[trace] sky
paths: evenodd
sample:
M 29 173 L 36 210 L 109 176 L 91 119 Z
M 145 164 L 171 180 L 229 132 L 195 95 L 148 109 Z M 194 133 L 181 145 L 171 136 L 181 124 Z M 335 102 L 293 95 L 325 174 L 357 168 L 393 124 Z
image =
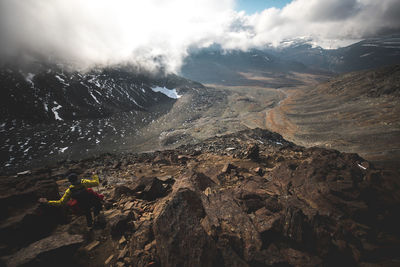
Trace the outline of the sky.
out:
M 292 1 L 290 0 L 238 0 L 237 2 L 236 0 L 235 10 L 238 11 L 244 11 L 249 15 L 253 14 L 257 12 L 261 12 L 265 9 L 274 7 L 275 8 L 282 8 L 286 5 Z
M 302 39 L 325 48 L 334 48 L 347 45 L 362 39 L 400 31 L 400 0 L 295 0 L 291 1 L 277 0 L 217 0 L 84 0 L 0 0 L 0 63 L 43 59 L 70 64 L 80 69 L 94 66 L 127 63 L 135 64 L 151 71 L 161 67 L 168 72 L 178 72 L 190 48 L 201 48 L 217 43 L 227 50 L 236 49 L 245 50 L 264 47 L 268 45 L 277 46 L 288 40 Z

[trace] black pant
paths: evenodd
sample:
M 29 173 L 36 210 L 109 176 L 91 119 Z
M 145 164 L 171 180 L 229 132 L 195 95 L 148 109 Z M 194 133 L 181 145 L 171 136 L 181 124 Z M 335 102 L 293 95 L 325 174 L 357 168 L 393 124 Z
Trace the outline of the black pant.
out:
M 93 207 L 93 212 L 95 217 L 99 214 L 102 208 L 102 206 L 100 200 L 96 199 L 89 203 L 87 204 L 91 204 L 83 208 L 86 218 L 87 224 L 89 227 L 93 225 L 92 209 Z

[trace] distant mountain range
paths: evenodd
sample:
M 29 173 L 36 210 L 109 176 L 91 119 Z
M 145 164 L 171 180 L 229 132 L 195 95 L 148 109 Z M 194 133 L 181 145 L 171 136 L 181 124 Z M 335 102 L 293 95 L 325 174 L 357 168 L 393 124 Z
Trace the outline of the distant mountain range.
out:
M 339 73 L 376 68 L 386 65 L 400 63 L 400 35 L 364 40 L 346 47 L 331 50 L 318 47 L 314 47 L 306 41 L 302 40 L 293 41 L 288 45 L 283 45 L 277 48 L 269 47 L 262 49 L 252 49 L 246 52 L 237 50 L 225 51 L 218 45 L 214 45 L 210 47 L 199 50 L 193 50 L 186 59 L 182 68 L 182 75 L 187 78 L 205 83 L 224 84 L 240 84 L 246 82 L 241 72 L 276 73 L 296 72 L 311 73 L 329 72 L 334 73 Z

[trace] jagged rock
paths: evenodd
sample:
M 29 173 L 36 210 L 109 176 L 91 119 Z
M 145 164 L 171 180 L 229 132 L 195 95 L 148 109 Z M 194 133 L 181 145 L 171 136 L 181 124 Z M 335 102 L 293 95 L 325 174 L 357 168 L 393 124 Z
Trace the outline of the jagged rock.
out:
M 118 162 L 115 162 L 112 168 L 115 169 L 119 169 L 121 167 L 122 163 L 121 161 L 116 161 Z
M 103 211 L 109 226 L 105 229 L 95 228 L 90 234 L 90 240 L 99 240 L 101 245 L 90 251 L 94 265 L 103 265 L 105 258 L 112 254 L 109 264 L 132 266 L 169 266 L 176 265 L 199 266 L 352 266 L 374 264 L 385 266 L 395 262 L 400 241 L 399 222 L 398 218 L 400 198 L 396 184 L 387 181 L 387 173 L 366 164 L 359 156 L 326 149 L 298 147 L 283 140 L 279 135 L 258 129 L 211 138 L 200 144 L 182 146 L 176 150 L 135 155 L 112 156 L 108 155 L 87 162 L 85 166 L 92 169 L 100 165 L 109 175 L 109 184 L 103 191 L 107 199 L 107 210 Z M 14 226 L 22 233 L 29 233 L 35 214 L 31 195 L 27 193 L 28 197 L 21 195 L 21 206 L 16 205 L 6 211 L 5 219 L 0 222 L 1 241 L 13 242 L 12 236 L 3 233 L 19 236 L 20 232 L 12 230 Z M 84 217 L 80 217 L 65 226 L 59 226 L 57 231 L 89 234 Z M 259 155 L 269 155 L 265 158 L 261 156 L 256 161 L 243 158 L 248 145 L 258 143 Z M 15 178 L 9 191 L 15 190 L 22 192 L 29 188 L 29 184 L 19 184 L 21 179 L 32 179 L 28 176 Z M 149 166 L 158 154 L 170 161 L 168 166 L 155 166 L 148 171 Z M 133 178 L 129 182 L 126 177 L 143 170 L 141 175 L 152 171 L 161 178 Z M 2 252 L 11 247 L 20 248 L 43 237 L 28 238 L 26 245 L 3 243 Z M 235 170 L 221 174 L 222 166 L 228 162 L 234 163 Z M 122 164 L 120 169 L 111 169 L 115 161 L 136 163 L 129 165 Z M 235 147 L 231 156 L 226 155 L 228 147 Z M 118 244 L 122 233 L 128 240 Z M 187 157 L 187 166 L 181 165 L 181 160 Z M 62 174 L 68 167 L 67 163 L 62 164 Z M 258 168 L 268 171 L 261 177 Z M 126 183 L 113 188 L 115 181 Z M 82 250 L 70 257 L 76 257 Z M 85 264 L 86 258 L 80 261 Z
M 127 186 L 123 185 L 117 185 L 114 189 L 112 193 L 112 199 L 118 199 L 123 195 L 131 195 L 133 194 L 133 190 Z
M 144 250 L 147 251 L 148 251 L 152 248 L 156 246 L 156 242 L 154 239 L 152 242 L 146 245 L 145 244 Z
M 170 159 L 164 155 L 161 154 L 157 156 L 152 162 L 153 165 L 157 164 L 160 165 L 170 165 L 171 163 Z
M 25 246 L 30 243 L 40 239 L 50 234 L 60 222 L 64 222 L 66 218 L 63 210 L 57 208 L 45 207 L 39 207 L 39 205 L 35 203 L 30 203 L 33 207 L 21 210 L 15 209 L 20 214 L 16 214 L 3 221 L 0 225 L 0 234 L 2 246 L 0 247 L 8 248 L 0 252 L 5 253 L 9 253 L 18 247 Z
M 80 235 L 70 235 L 66 233 L 62 233 L 57 235 L 53 235 L 33 243 L 27 247 L 23 248 L 13 255 L 7 258 L 6 262 L 8 266 L 22 266 L 20 265 L 29 266 L 56 266 L 60 261 L 64 263 L 71 262 L 71 256 L 74 252 L 84 241 L 83 237 Z
M 41 177 L 29 176 L 19 178 L 11 177 L 1 177 L 0 182 L 0 208 L 2 211 L 0 214 L 0 221 L 14 213 L 19 213 L 16 211 L 32 206 L 32 204 L 36 203 L 39 198 L 44 197 L 50 199 L 55 199 L 59 198 L 58 185 L 52 180 Z
M 110 229 L 111 234 L 114 236 L 122 235 L 127 229 L 128 225 L 128 222 L 132 219 L 133 215 L 132 212 L 127 211 L 122 213 L 118 211 L 119 212 L 115 212 L 108 217 L 108 222 Z
M 264 207 L 255 212 L 255 215 L 253 219 L 253 222 L 257 230 L 261 235 L 262 236 L 266 234 L 267 232 L 272 230 L 277 231 L 281 230 L 279 228 L 281 224 L 282 215 L 279 213 L 273 213 L 268 210 Z
M 193 184 L 197 190 L 202 191 L 203 191 L 207 188 L 213 187 L 215 184 L 215 182 L 210 178 L 204 174 L 203 173 L 193 172 L 190 176 L 190 180 L 191 184 Z
M 250 146 L 246 152 L 245 155 L 246 153 L 246 158 L 250 159 L 254 161 L 258 161 L 260 159 L 259 156 L 260 156 L 259 153 L 259 146 L 257 144 L 253 144 L 255 145 Z
M 132 262 L 131 258 L 127 257 L 124 257 L 123 259 L 124 263 L 128 265 L 129 266 L 131 266 Z
M 185 188 L 180 188 L 171 196 L 165 206 L 155 219 L 153 227 L 155 237 L 157 244 L 157 252 L 162 266 L 209 266 L 216 264 L 219 259 L 215 243 L 206 233 L 201 225 L 200 220 L 206 215 L 200 198 L 196 193 L 189 189 Z
M 129 249 L 133 266 L 148 266 L 149 262 L 157 261 L 155 247 L 153 251 L 145 251 L 145 246 L 150 243 L 154 240 L 154 236 L 152 226 L 152 221 L 144 221 L 139 223 L 135 232 L 131 237 L 130 247 Z
M 133 266 L 149 266 L 149 263 L 154 262 L 159 262 L 156 251 L 155 247 L 148 248 L 148 244 L 151 244 L 154 240 L 154 236 L 152 226 L 152 221 L 144 221 L 139 223 L 140 224 L 134 234 L 132 235 L 129 249 L 131 257 L 130 259 Z M 148 249 L 146 251 L 146 245 Z
M 226 163 L 223 168 L 222 167 L 221 173 L 225 174 L 226 173 L 230 173 L 232 169 L 236 168 L 235 167 L 234 165 L 230 163 Z
M 51 199 L 55 199 L 59 198 L 58 187 L 56 183 L 52 180 L 40 177 L 31 176 L 17 177 L 1 177 L 0 182 L 0 253 L 11 253 L 14 249 L 38 240 L 46 236 L 55 228 L 57 224 L 65 219 L 62 210 L 49 208 L 39 208 L 37 201 L 39 198 L 44 197 Z
M 308 224 L 306 216 L 303 214 L 302 210 L 292 207 L 288 207 L 285 212 L 285 215 L 282 222 L 283 226 L 282 230 L 284 235 L 285 236 L 300 244 L 304 243 L 311 242 L 311 238 L 312 234 L 310 225 Z
M 130 202 L 125 203 L 124 207 L 123 208 L 124 211 L 131 210 L 134 205 L 134 202 L 128 201 Z
M 265 172 L 264 171 L 261 167 L 258 167 L 254 169 L 254 172 L 259 175 L 262 176 L 263 176 Z
M 104 265 L 107 265 L 113 260 L 114 256 L 115 255 L 110 255 L 106 260 L 104 263 Z
M 124 236 L 122 236 L 119 241 L 118 243 L 121 245 L 126 243 L 127 240 L 126 239 Z
M 87 251 L 90 251 L 100 244 L 100 241 L 96 241 L 98 240 L 94 241 L 85 247 L 86 252 Z
M 134 234 L 132 235 L 130 245 L 131 243 L 131 255 L 136 250 L 144 249 L 145 245 L 150 242 L 154 239 L 154 236 L 152 226 L 152 222 L 148 221 L 143 221 L 145 222 L 141 222 L 139 226 L 137 226 L 137 228 Z
M 117 259 L 121 259 L 125 258 L 128 253 L 128 248 L 126 247 L 124 247 L 120 252 L 117 258 Z
M 257 176 L 251 176 L 244 181 L 238 186 L 234 189 L 235 197 L 243 201 L 243 203 L 247 213 L 253 212 L 265 206 L 266 204 L 266 199 L 270 198 L 274 193 L 270 191 L 272 188 L 268 186 L 264 178 Z
M 180 155 L 178 157 L 178 162 L 183 165 L 185 165 L 189 160 L 190 159 L 186 156 Z
M 207 199 L 203 198 L 204 208 L 211 225 L 211 228 L 216 229 L 220 229 L 219 231 L 215 231 L 215 235 L 217 235 L 218 239 L 226 239 L 230 248 L 237 253 L 237 255 L 246 261 L 251 261 L 255 254 L 255 252 L 260 250 L 262 243 L 260 236 L 250 219 L 237 203 L 233 197 L 231 192 L 229 190 L 214 194 L 210 195 Z
M 171 185 L 162 181 L 156 177 L 152 177 L 148 178 L 147 177 L 143 177 L 136 183 L 138 184 L 133 190 L 136 194 L 138 198 L 141 198 L 150 201 L 154 200 L 158 198 L 166 196 L 170 189 Z

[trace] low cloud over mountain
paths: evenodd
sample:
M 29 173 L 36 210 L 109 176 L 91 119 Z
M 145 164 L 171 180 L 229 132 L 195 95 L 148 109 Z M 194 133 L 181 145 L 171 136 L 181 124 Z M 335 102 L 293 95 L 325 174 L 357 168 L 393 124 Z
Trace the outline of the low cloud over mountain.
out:
M 66 61 L 81 68 L 99 64 L 105 65 L 123 62 L 131 62 L 151 70 L 162 66 L 166 71 L 177 71 L 180 67 L 189 47 L 204 47 L 214 43 L 220 43 L 224 49 L 245 49 L 263 46 L 267 44 L 279 45 L 282 41 L 301 37 L 309 38 L 314 44 L 326 47 L 337 47 L 367 37 L 396 32 L 400 31 L 400 2 L 396 0 L 384 0 L 380 1 L 370 0 L 295 0 L 282 9 L 271 8 L 252 15 L 241 12 L 234 11 L 235 0 L 211 1 L 177 0 L 165 1 L 155 0 L 139 1 L 117 0 L 113 1 L 101 0 L 28 0 L 24 1 L 0 0 L 0 54 L 2 62 L 32 59 L 44 59 L 52 61 Z

